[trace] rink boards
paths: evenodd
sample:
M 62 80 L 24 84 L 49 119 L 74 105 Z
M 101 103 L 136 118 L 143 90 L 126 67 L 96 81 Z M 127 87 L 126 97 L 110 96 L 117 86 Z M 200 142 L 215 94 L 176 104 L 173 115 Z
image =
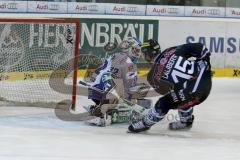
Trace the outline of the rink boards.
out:
M 52 72 L 53 71 L 37 71 L 35 72 L 14 72 L 4 73 L 0 73 L 0 81 L 13 81 L 24 80 L 22 81 L 29 80 L 49 80 L 51 76 Z M 221 69 L 212 69 L 213 78 L 214 77 L 227 77 L 240 78 L 240 68 L 223 68 Z M 79 78 L 88 77 L 89 75 L 89 70 L 88 70 L 80 69 L 82 70 L 78 70 L 78 76 Z M 147 74 L 149 70 L 149 69 L 145 68 L 147 69 L 139 69 L 138 71 L 138 75 L 141 77 L 145 77 Z M 71 74 L 69 75 L 65 72 L 62 72 L 57 75 L 60 78 L 67 78 L 65 77 L 71 76 Z M 91 73 L 94 70 L 90 70 Z
M 6 17 L 11 18 L 22 17 L 29 18 L 33 17 L 46 18 L 73 18 L 81 21 L 80 44 L 79 43 L 80 50 L 80 54 L 84 54 L 88 55 L 91 54 L 103 58 L 106 56 L 106 51 L 103 50 L 103 46 L 110 41 L 120 41 L 127 36 L 136 36 L 142 41 L 151 38 L 157 39 L 161 45 L 162 50 L 172 46 L 188 43 L 200 42 L 206 45 L 211 52 L 211 63 L 214 77 L 240 77 L 240 34 L 239 30 L 240 26 L 240 19 L 226 18 L 214 18 L 192 17 L 143 16 L 124 16 L 124 17 L 117 15 L 95 15 L 73 14 L 67 14 L 63 15 L 57 14 L 8 14 L 1 14 L 0 17 Z M 10 80 L 27 78 L 28 79 L 45 79 L 49 78 L 49 73 L 45 73 L 40 71 L 41 72 L 23 72 L 19 73 L 15 72 L 0 74 L 0 80 Z M 78 70 L 78 77 L 83 77 L 87 71 L 82 70 Z M 140 69 L 138 74 L 141 76 L 146 74 L 148 70 Z
M 240 78 L 240 68 L 220 68 L 218 69 L 212 69 L 213 78 L 214 77 L 227 77 Z M 144 76 L 142 77 L 146 76 L 149 70 L 150 69 L 139 69 L 138 71 L 138 75 L 140 76 Z M 85 70 L 78 70 L 78 77 L 84 77 L 87 73 L 87 71 Z

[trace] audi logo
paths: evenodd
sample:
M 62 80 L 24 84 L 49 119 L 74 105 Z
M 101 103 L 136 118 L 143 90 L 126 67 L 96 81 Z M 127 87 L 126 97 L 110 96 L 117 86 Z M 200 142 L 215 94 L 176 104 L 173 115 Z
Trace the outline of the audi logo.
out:
M 50 4 L 49 6 L 49 10 L 59 10 L 59 5 L 57 4 Z
M 220 15 L 220 10 L 218 9 L 208 9 L 207 12 L 207 14 L 212 15 Z
M 127 7 L 127 12 L 138 12 L 138 8 L 136 7 Z
M 179 9 L 177 8 L 168 8 L 168 13 L 172 14 L 176 14 L 179 13 Z
M 98 11 L 98 6 L 96 5 L 89 5 L 88 8 L 89 11 Z
M 17 9 L 17 3 L 8 3 L 7 8 L 10 9 Z

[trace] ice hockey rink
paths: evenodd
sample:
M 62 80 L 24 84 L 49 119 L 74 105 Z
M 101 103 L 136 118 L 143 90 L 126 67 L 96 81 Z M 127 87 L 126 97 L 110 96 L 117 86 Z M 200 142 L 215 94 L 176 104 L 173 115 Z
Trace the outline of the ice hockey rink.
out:
M 55 115 L 53 109 L 15 106 L 0 107 L 0 160 L 167 160 L 202 160 L 206 159 L 227 160 L 236 160 L 240 158 L 240 79 L 226 78 L 215 78 L 213 81 L 213 86 L 211 94 L 205 102 L 195 108 L 195 115 L 196 119 L 193 128 L 189 131 L 169 131 L 167 128 L 168 122 L 172 120 L 171 114 L 176 114 L 176 112 L 170 112 L 168 118 L 153 127 L 147 132 L 139 134 L 134 134 L 126 133 L 128 124 L 118 124 L 110 126 L 104 128 L 100 127 L 89 126 L 83 122 L 69 122 L 58 119 Z M 79 104 L 89 104 L 88 100 L 78 97 Z

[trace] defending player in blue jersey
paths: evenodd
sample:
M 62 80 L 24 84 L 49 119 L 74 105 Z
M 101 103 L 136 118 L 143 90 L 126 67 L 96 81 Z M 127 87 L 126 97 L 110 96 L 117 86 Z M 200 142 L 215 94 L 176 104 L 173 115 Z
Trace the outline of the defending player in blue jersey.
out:
M 141 55 L 141 43 L 135 38 L 130 37 L 122 42 L 118 46 L 121 51 L 114 54 L 108 57 L 100 67 L 96 69 L 92 77 L 90 83 L 88 83 L 89 89 L 89 93 L 88 98 L 93 100 L 95 103 L 95 105 L 85 106 L 84 108 L 92 115 L 98 117 L 92 121 L 92 122 L 99 126 L 105 126 L 107 122 L 105 122 L 104 116 L 108 110 L 116 109 L 119 108 L 118 99 L 109 99 L 107 96 L 110 91 L 114 89 L 118 90 L 118 95 L 120 97 L 124 99 L 131 100 L 134 93 L 129 89 L 136 86 L 137 82 L 137 68 L 136 64 L 137 60 Z M 80 84 L 83 84 L 83 81 L 80 81 Z M 122 89 L 123 90 L 120 94 L 119 91 Z

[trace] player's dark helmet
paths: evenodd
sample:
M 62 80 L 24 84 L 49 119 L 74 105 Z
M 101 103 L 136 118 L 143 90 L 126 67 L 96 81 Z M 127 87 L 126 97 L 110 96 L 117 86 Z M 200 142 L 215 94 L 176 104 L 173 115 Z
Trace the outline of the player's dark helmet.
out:
M 150 39 L 144 42 L 143 43 L 141 47 L 141 51 L 143 54 L 146 61 L 151 62 L 152 62 L 157 55 L 161 54 L 161 48 L 159 44 L 156 40 Z

